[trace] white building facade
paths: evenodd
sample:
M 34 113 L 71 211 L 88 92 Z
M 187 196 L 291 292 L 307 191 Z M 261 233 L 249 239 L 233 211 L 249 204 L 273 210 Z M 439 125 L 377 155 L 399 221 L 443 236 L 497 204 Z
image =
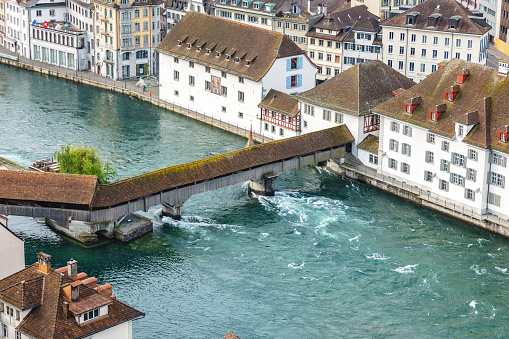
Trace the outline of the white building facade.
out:
M 17 236 L 7 228 L 7 218 L 0 215 L 0 257 L 2 259 L 0 263 L 0 280 L 24 268 L 25 266 L 24 241 Z

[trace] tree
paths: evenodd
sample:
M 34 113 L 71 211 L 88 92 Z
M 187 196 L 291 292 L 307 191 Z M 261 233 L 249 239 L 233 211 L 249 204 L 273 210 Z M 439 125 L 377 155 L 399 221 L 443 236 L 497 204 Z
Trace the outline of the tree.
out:
M 61 147 L 60 151 L 56 151 L 54 155 L 58 162 L 60 167 L 60 173 L 93 175 L 97 176 L 101 183 L 110 183 L 113 178 L 116 174 L 115 170 L 110 167 L 110 163 L 106 162 L 103 166 L 95 147 L 88 147 L 84 145 L 77 146 L 70 143 Z

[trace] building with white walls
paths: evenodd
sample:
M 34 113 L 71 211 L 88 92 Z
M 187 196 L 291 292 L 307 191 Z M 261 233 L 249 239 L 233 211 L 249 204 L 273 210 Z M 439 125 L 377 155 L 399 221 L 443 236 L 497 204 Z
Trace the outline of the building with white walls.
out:
M 509 155 L 509 86 L 507 80 L 509 60 L 505 60 L 506 67 L 501 69 L 501 74 L 495 69 L 458 59 L 454 59 L 443 66 L 420 83 L 373 109 L 381 118 L 381 127 L 379 137 L 379 154 L 378 172 L 439 196 L 448 202 L 480 214 L 491 214 L 505 219 L 509 217 L 509 199 L 508 188 L 505 184 L 505 179 L 509 174 L 507 159 Z
M 95 56 L 96 43 L 94 30 L 95 16 L 95 6 L 88 0 L 70 0 L 66 2 L 67 19 L 69 23 L 78 28 L 78 30 L 86 32 L 86 37 L 84 47 L 86 50 L 86 58 L 85 65 L 80 65 L 80 69 L 95 72 L 96 61 Z
M 42 339 L 65 338 L 73 339 L 83 338 L 106 339 L 112 338 L 119 339 L 132 339 L 132 321 L 144 317 L 143 313 L 126 304 L 119 301 L 112 293 L 112 288 L 110 284 L 98 285 L 96 277 L 88 277 L 86 273 L 78 273 L 76 260 L 71 259 L 67 266 L 57 269 L 51 269 L 51 256 L 42 252 L 38 254 L 38 262 L 0 280 L 0 337 L 6 338 L 27 339 L 35 338 Z
M 301 116 L 301 133 L 308 133 L 342 124 L 346 125 L 355 139 L 351 151 L 353 155 L 357 156 L 357 145 L 363 141 L 369 134 L 378 135 L 379 125 L 379 116 L 372 111 L 373 108 L 393 97 L 393 92 L 401 89 L 405 90 L 413 86 L 414 82 L 392 69 L 380 61 L 376 60 L 362 63 L 355 66 L 310 90 L 294 95 L 298 99 Z
M 314 86 L 316 67 L 307 57 L 304 51 L 299 48 L 286 35 L 191 11 L 171 29 L 158 48 L 160 55 L 160 99 L 213 117 L 247 129 L 252 125 L 255 132 L 260 133 L 260 111 L 258 105 L 271 89 L 290 94 L 306 91 Z
M 0 215 L 0 280 L 24 268 L 25 266 L 24 241 L 21 239 L 8 228 L 6 217 Z
M 367 19 L 362 21 L 357 21 L 348 34 L 343 40 L 343 53 L 341 71 L 344 71 L 356 64 L 372 60 L 382 60 L 382 50 L 381 28 L 377 19 L 373 17 Z
M 438 64 L 455 58 L 475 62 L 485 66 L 487 59 L 488 35 L 491 28 L 486 22 L 486 18 L 475 16 L 456 1 L 442 0 L 428 0 L 404 12 L 388 19 L 381 23 L 383 35 L 383 61 L 406 76 L 417 82 L 422 81 L 425 77 L 438 69 Z
M 265 135 L 269 135 L 273 139 L 281 139 L 299 135 L 301 130 L 300 119 L 301 115 L 298 106 L 298 100 L 291 95 L 273 89 L 272 88 L 266 96 L 258 106 L 260 109 L 260 130 L 262 130 Z

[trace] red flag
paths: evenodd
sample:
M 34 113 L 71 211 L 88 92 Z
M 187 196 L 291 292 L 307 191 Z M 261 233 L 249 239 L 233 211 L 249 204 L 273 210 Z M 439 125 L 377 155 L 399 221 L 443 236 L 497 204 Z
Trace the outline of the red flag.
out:
M 47 21 L 45 21 L 43 26 L 45 27 L 43 28 L 47 28 L 49 24 Z

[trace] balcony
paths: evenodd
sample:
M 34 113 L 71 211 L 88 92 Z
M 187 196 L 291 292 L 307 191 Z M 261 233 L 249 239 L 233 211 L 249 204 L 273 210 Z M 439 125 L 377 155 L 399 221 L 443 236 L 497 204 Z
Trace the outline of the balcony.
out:
M 110 35 L 110 31 L 104 28 L 101 28 L 100 30 L 100 34 L 105 36 L 109 36 Z

